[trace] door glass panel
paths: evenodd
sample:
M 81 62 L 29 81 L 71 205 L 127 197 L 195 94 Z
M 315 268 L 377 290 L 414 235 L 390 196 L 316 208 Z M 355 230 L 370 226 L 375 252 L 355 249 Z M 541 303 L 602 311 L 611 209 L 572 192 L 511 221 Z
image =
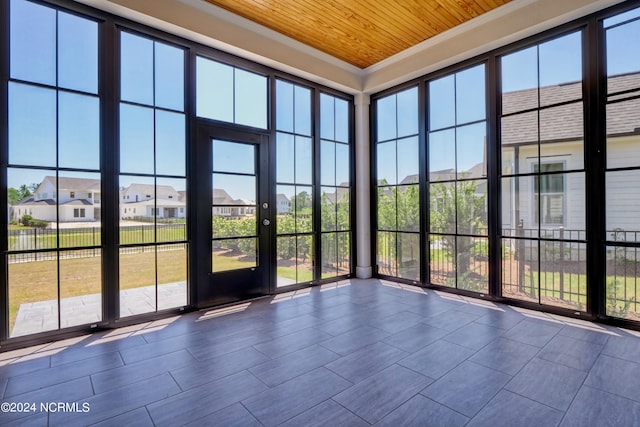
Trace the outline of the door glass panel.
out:
M 218 140 L 213 139 L 212 207 L 212 271 L 217 272 L 256 267 L 258 263 L 257 210 L 257 178 L 255 170 L 256 160 L 256 146 L 249 144 Z

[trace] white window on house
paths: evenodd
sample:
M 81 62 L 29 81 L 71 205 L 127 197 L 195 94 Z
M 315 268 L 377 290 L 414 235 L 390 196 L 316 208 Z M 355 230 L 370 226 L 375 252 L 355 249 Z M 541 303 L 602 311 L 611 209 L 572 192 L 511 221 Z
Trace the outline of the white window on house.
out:
M 184 213 L 184 208 L 180 208 L 180 213 Z
M 169 195 L 168 198 L 171 199 L 174 197 L 171 195 Z
M 85 208 L 74 208 L 74 218 L 84 218 L 86 215 Z
M 136 213 L 136 208 L 133 208 L 133 213 Z
M 544 173 L 538 177 L 533 177 L 534 181 L 534 220 L 538 223 L 539 218 L 541 225 L 554 225 L 556 226 L 565 224 L 565 174 L 552 172 L 559 172 L 565 170 L 564 162 L 554 162 L 550 163 L 543 163 L 539 165 L 535 164 L 533 166 L 535 173 Z
M 152 213 L 152 216 L 159 216 L 159 208 L 153 208 L 151 209 Z
M 71 191 L 70 194 L 70 198 L 75 198 L 75 192 Z
M 148 198 L 151 198 L 151 195 L 148 194 L 144 197 Z

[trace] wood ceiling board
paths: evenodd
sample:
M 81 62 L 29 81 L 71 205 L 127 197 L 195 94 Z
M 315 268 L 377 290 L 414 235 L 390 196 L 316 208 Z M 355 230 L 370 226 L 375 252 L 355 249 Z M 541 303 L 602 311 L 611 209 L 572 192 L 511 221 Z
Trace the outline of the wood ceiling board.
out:
M 510 0 L 307 0 L 204 0 L 213 4 L 361 68 L 365 68 L 471 19 L 509 2 Z

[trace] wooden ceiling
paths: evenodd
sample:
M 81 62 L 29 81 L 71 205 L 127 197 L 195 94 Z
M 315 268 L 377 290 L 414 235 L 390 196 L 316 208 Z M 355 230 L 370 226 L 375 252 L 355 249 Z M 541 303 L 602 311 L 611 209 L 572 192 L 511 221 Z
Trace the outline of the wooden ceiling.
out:
M 361 68 L 365 68 L 464 22 L 509 2 L 511 0 L 205 0 L 211 3 Z

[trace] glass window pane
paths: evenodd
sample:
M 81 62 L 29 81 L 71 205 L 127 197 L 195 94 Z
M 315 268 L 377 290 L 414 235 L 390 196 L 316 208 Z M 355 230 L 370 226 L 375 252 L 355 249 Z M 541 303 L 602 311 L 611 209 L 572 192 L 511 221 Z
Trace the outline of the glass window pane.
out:
M 13 83 L 9 82 L 9 89 L 9 164 L 15 164 L 41 166 L 56 166 L 56 91 L 27 85 Z
M 537 45 L 505 56 L 501 58 L 502 109 L 502 113 L 506 114 L 538 107 L 538 70 Z
M 456 74 L 456 120 L 457 125 L 485 119 L 486 115 L 485 82 L 485 66 L 483 64 Z
M 125 32 L 121 32 L 120 43 L 121 54 L 120 63 L 121 89 L 121 99 L 124 100 L 149 105 L 154 105 L 154 89 L 153 85 L 154 79 L 153 41 L 148 39 L 130 34 Z
M 101 188 L 100 173 L 88 173 L 60 171 L 57 184 L 57 192 L 53 199 L 58 203 L 59 239 L 60 247 L 100 246 L 101 242 L 101 230 L 100 226 L 102 201 L 101 196 Z M 42 184 L 40 191 L 47 191 Z
M 338 187 L 335 189 L 336 193 L 337 207 L 336 206 L 337 214 L 337 229 L 342 231 L 343 230 L 350 230 L 350 191 L 348 188 Z
M 537 179 L 534 177 L 514 177 L 510 178 L 503 178 L 501 186 L 502 200 L 502 236 L 515 236 L 520 237 L 535 238 L 539 236 L 537 212 L 537 200 L 534 194 L 534 185 Z
M 430 225 L 429 230 L 434 233 L 455 233 L 456 227 L 456 188 L 455 183 L 436 183 L 429 186 L 430 211 L 429 216 Z
M 402 139 L 397 141 L 397 176 L 398 184 L 414 183 L 419 181 L 419 150 L 418 145 L 419 141 L 418 137 L 413 137 L 411 138 Z
M 295 236 L 289 236 L 285 237 L 277 237 L 276 250 L 277 257 L 276 261 L 277 269 L 277 287 L 281 287 L 291 285 L 297 283 L 297 271 L 296 267 L 297 247 L 297 240 Z
M 455 125 L 456 115 L 455 92 L 455 75 L 452 75 L 429 82 L 429 130 L 433 131 L 439 129 Z
M 579 311 L 586 311 L 587 298 L 586 293 L 587 288 L 586 271 L 586 244 L 562 241 L 557 242 L 544 241 L 540 243 L 540 276 L 539 280 L 540 286 L 540 302 L 544 304 L 566 308 Z
M 294 90 L 295 106 L 295 114 L 294 118 L 295 122 L 294 132 L 298 134 L 307 135 L 311 135 L 311 90 L 297 86 L 296 85 Z
M 257 238 L 240 238 L 238 239 L 214 240 L 212 244 L 213 251 L 212 256 L 212 272 L 218 272 L 251 268 L 258 266 L 257 249 Z
M 606 30 L 606 46 L 607 74 L 609 78 L 609 84 L 608 93 L 614 93 L 624 89 L 616 86 L 612 84 L 612 77 L 628 74 L 637 74 L 640 70 L 640 55 L 638 55 L 640 47 L 637 40 L 640 40 L 640 21 L 635 21 L 613 28 Z M 638 83 L 636 80 L 632 87 L 638 87 Z
M 157 178 L 156 183 L 156 231 L 156 242 L 183 241 L 187 240 L 186 226 L 187 210 L 187 202 L 186 179 Z
M 640 170 L 632 170 L 628 171 L 607 172 L 606 177 L 606 197 L 605 202 L 607 239 L 615 241 L 636 242 L 640 242 L 640 215 L 638 215 L 638 200 L 640 196 Z
M 186 169 L 185 118 L 184 114 L 168 112 L 160 110 L 156 110 L 156 142 L 155 147 L 156 153 L 156 174 L 186 176 Z
M 396 103 L 396 96 L 395 94 L 377 100 L 376 104 L 377 118 L 376 122 L 377 126 L 377 141 L 383 141 L 396 138 L 397 134 Z
M 278 212 L 276 223 L 278 234 L 292 234 L 296 232 L 295 225 L 295 202 L 296 190 L 295 186 L 289 186 L 277 185 L 277 214 Z
M 345 144 L 336 144 L 336 184 L 344 186 L 349 185 L 351 180 L 350 175 L 350 157 L 349 146 Z
M 398 233 L 398 244 L 397 248 L 398 252 L 398 277 L 405 279 L 417 281 L 420 279 L 420 249 L 419 234 Z
M 417 87 L 397 93 L 397 105 L 398 137 L 413 135 L 418 133 L 418 90 Z
M 501 140 L 503 153 L 509 149 L 513 153 L 510 164 L 505 164 L 506 160 L 503 158 L 503 169 L 511 170 L 513 174 L 525 173 L 529 173 L 530 169 L 526 167 L 528 159 L 533 159 L 536 163 L 539 155 L 538 150 L 539 133 L 538 135 L 538 111 L 503 117 L 501 121 Z M 508 154 L 505 158 L 509 158 Z
M 539 303 L 539 288 L 538 241 L 525 239 L 502 239 L 501 249 L 502 253 L 502 293 L 503 297 Z
M 58 131 L 59 139 L 58 161 L 60 167 L 90 169 L 100 169 L 100 110 L 99 99 L 94 97 L 73 94 L 60 91 L 58 95 Z
M 157 257 L 158 263 L 157 280 L 158 310 L 184 306 L 187 305 L 187 263 L 188 255 L 187 244 L 180 244 L 176 245 L 163 245 L 158 247 Z
M 289 134 L 277 133 L 276 150 L 276 178 L 278 182 L 285 183 L 295 183 L 295 151 L 294 136 Z
M 349 104 L 347 101 L 335 98 L 335 140 L 346 143 L 349 142 Z
M 299 184 L 312 184 L 313 168 L 313 150 L 311 138 L 296 136 L 295 139 L 295 182 Z
M 396 258 L 397 248 L 396 239 L 397 233 L 393 232 L 384 232 L 378 231 L 377 234 L 377 255 L 376 253 L 377 272 L 384 275 L 393 276 L 397 276 L 397 256 Z
M 245 207 L 221 205 L 217 204 L 212 207 L 212 216 L 213 220 L 212 229 L 212 238 L 216 239 L 232 237 L 241 237 L 256 236 L 257 232 L 257 224 L 255 210 L 254 206 Z
M 57 247 L 55 222 L 57 221 L 57 214 L 55 202 L 57 183 L 56 170 L 37 170 L 13 168 L 7 168 L 7 185 L 10 223 L 12 224 L 8 231 L 8 249 L 18 251 L 41 249 L 49 249 Z M 54 228 L 49 224 L 54 222 Z
M 604 29 L 624 22 L 635 18 L 640 17 L 640 8 L 636 8 L 613 16 L 604 20 L 603 19 L 603 23 Z
M 120 244 L 151 243 L 155 241 L 155 225 L 154 227 L 155 215 L 156 189 L 154 179 L 150 177 L 131 176 L 121 175 L 119 183 L 120 193 Z
M 429 181 L 451 180 L 455 178 L 455 143 L 456 131 L 453 129 L 443 131 L 429 133 Z
M 338 194 L 335 187 L 322 187 L 321 206 L 321 231 L 325 232 L 328 231 L 335 231 L 337 228 L 337 210 L 338 206 L 337 201 Z
M 451 287 L 455 287 L 456 283 L 456 279 L 455 240 L 455 236 L 439 236 L 431 235 L 429 238 L 430 277 L 429 278 L 430 283 L 433 284 Z
M 456 128 L 456 140 L 457 144 L 456 151 L 456 166 L 458 178 L 473 178 L 486 177 L 486 172 L 487 168 L 486 163 L 487 156 L 486 149 L 486 123 L 482 122 L 477 124 Z
M 458 233 L 476 235 L 487 235 L 487 180 L 478 180 L 476 181 L 458 181 L 456 184 L 456 202 L 457 224 Z
M 182 111 L 184 110 L 184 50 L 161 43 L 154 42 L 155 54 L 155 105 L 159 107 Z
M 56 85 L 56 10 L 27 1 L 19 0 L 11 0 L 10 7 L 10 74 L 12 78 L 33 82 L 52 85 Z
M 294 119 L 294 90 L 292 84 L 277 79 L 276 84 L 276 128 L 281 131 L 292 132 L 294 131 L 293 121 Z
M 305 233 L 313 231 L 313 220 L 312 216 L 313 208 L 313 196 L 311 187 L 304 187 L 296 186 L 296 194 L 292 201 L 292 205 L 296 218 L 296 233 Z
M 314 258 L 313 245 L 314 237 L 311 235 L 304 235 L 302 236 L 297 236 L 297 255 L 296 264 L 297 282 L 299 283 L 308 282 L 313 280 L 313 274 Z
M 124 317 L 156 311 L 156 246 L 147 246 L 145 247 L 132 247 L 120 248 L 119 265 L 119 283 L 120 317 Z
M 622 318 L 633 320 L 640 320 L 640 302 L 637 297 L 637 291 L 640 286 L 640 269 L 638 269 L 638 263 L 640 263 L 640 248 L 635 247 L 607 246 L 606 279 L 606 314 L 613 317 Z
M 154 174 L 154 109 L 124 104 L 120 104 L 120 172 Z
M 461 289 L 488 294 L 488 239 L 465 236 L 456 236 L 456 242 L 457 264 L 457 287 Z
M 256 180 L 255 176 L 227 174 L 223 174 L 213 173 L 214 205 L 255 205 L 256 199 Z M 218 194 L 215 190 L 219 190 Z
M 397 187 L 379 187 L 377 193 L 377 228 L 381 230 L 397 230 L 397 208 L 396 203 Z
M 94 93 L 98 92 L 98 26 L 96 22 L 81 18 L 67 13 L 58 12 L 58 85 L 61 87 Z
M 582 32 L 577 32 L 546 42 L 539 45 L 540 101 L 541 106 L 550 105 L 582 97 L 582 87 L 581 83 L 582 77 Z
M 338 275 L 337 266 L 338 251 L 337 244 L 337 233 L 321 234 L 321 249 L 322 251 L 321 256 L 322 258 L 321 262 L 322 268 L 322 278 L 336 277 Z
M 57 257 L 56 251 L 45 253 L 7 254 L 8 269 L 9 325 L 9 334 L 10 338 L 58 329 L 58 280 Z
M 210 60 L 204 58 L 198 57 L 196 61 L 196 110 L 198 116 L 221 121 L 232 122 L 234 117 L 233 100 L 234 83 L 233 68 L 229 66 Z
M 607 115 L 606 119 L 607 133 L 607 148 L 606 155 L 608 168 L 623 167 L 635 167 L 640 166 L 640 142 L 638 135 L 640 124 L 635 117 L 638 113 L 631 113 L 640 111 L 640 99 L 625 101 L 607 105 Z
M 213 170 L 216 172 L 228 172 L 250 174 L 255 174 L 255 146 L 251 144 L 246 144 L 234 142 L 230 142 L 221 140 L 213 140 Z
M 338 144 L 332 142 L 323 140 L 321 143 L 321 185 L 336 185 L 336 157 L 335 159 L 336 151 L 336 145 Z
M 561 156 L 568 156 L 568 161 L 565 168 L 567 170 L 584 168 L 583 151 L 584 128 L 583 121 L 583 104 L 580 102 L 541 110 L 539 115 L 540 125 L 540 157 Z
M 396 158 L 396 141 L 389 142 L 376 144 L 377 154 L 377 174 L 376 176 L 378 185 L 392 185 L 397 183 Z
M 419 190 L 419 185 L 405 185 L 397 187 L 396 199 L 398 230 L 405 231 L 419 231 L 420 227 Z
M 351 257 L 350 234 L 348 233 L 337 233 L 337 242 L 338 248 L 337 261 L 338 275 L 345 275 L 350 274 L 351 270 Z
M 325 94 L 320 94 L 320 113 L 321 123 L 320 138 L 326 139 L 335 140 L 335 123 L 334 100 L 335 98 Z
M 100 249 L 87 249 L 83 250 L 60 252 L 60 327 L 63 328 L 102 321 L 102 258 Z
M 235 123 L 265 129 L 267 128 L 267 77 L 242 70 L 235 69 Z

